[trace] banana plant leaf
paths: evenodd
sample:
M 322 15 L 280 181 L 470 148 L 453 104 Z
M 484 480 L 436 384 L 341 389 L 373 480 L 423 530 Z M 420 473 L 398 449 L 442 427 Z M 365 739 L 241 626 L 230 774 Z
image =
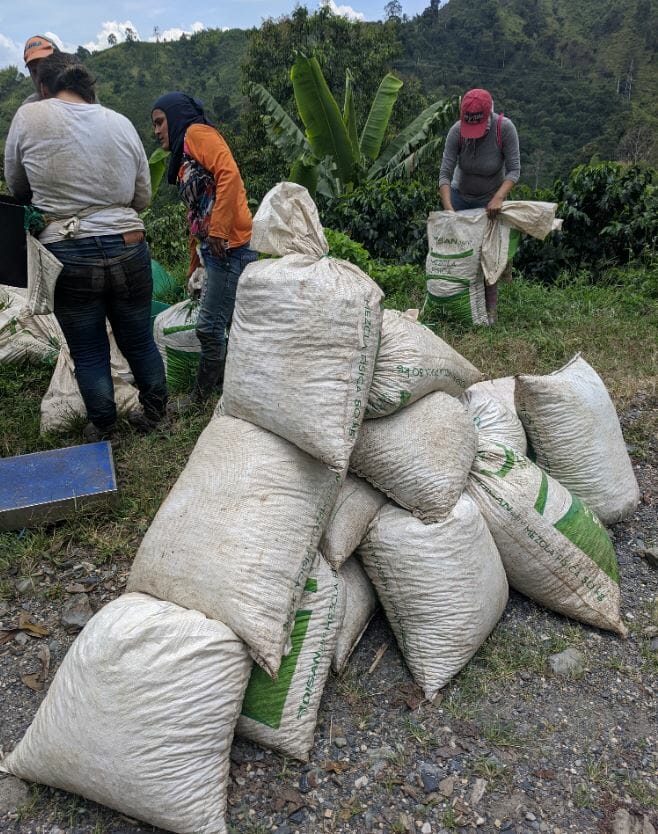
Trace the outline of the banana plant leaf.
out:
M 294 164 L 300 157 L 311 155 L 311 149 L 302 131 L 276 100 L 262 85 L 252 82 L 249 86 L 249 96 L 265 110 L 270 119 L 264 125 L 269 138 L 277 148 L 281 151 L 288 162 Z
M 169 152 L 161 148 L 157 148 L 151 155 L 148 160 L 151 184 L 152 200 L 157 192 L 168 165 Z
M 349 69 L 346 69 L 345 94 L 343 113 L 343 121 L 347 129 L 348 134 L 352 147 L 355 164 L 360 162 L 360 153 L 356 122 L 356 115 L 353 92 L 354 82 L 353 76 Z
M 354 170 L 354 155 L 348 132 L 343 120 L 338 106 L 326 83 L 317 59 L 298 54 L 291 71 L 291 78 L 298 111 L 306 129 L 306 137 L 314 155 L 321 159 L 328 156 L 333 160 L 339 180 L 344 184 L 351 183 Z
M 458 99 L 454 98 L 446 101 L 440 100 L 434 103 L 427 108 L 415 119 L 387 146 L 367 172 L 367 179 L 371 180 L 386 176 L 411 154 L 428 141 L 434 131 L 441 129 L 447 132 L 448 127 L 458 118 Z
M 420 147 L 396 165 L 392 167 L 389 166 L 383 176 L 384 179 L 391 180 L 407 178 L 411 177 L 419 166 L 425 161 L 431 159 L 438 159 L 442 153 L 445 140 L 445 136 L 436 137 Z
M 374 99 L 360 138 L 360 150 L 363 155 L 374 162 L 378 158 L 393 109 L 403 82 L 388 72 L 381 82 Z
M 315 198 L 318 184 L 320 162 L 315 157 L 306 155 L 300 157 L 294 161 L 289 174 L 289 180 L 305 187 L 309 192 L 311 197 Z

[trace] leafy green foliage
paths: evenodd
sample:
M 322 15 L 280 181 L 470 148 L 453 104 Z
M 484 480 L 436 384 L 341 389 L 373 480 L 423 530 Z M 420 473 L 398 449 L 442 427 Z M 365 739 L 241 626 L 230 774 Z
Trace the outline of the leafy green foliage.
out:
M 157 194 L 160 184 L 167 169 L 169 152 L 161 148 L 157 148 L 149 157 L 149 168 L 151 183 L 151 189 L 153 197 Z
M 385 293 L 385 306 L 397 309 L 405 309 L 409 307 L 420 307 L 425 292 L 426 276 L 423 270 L 416 266 L 387 263 L 381 260 L 373 259 L 364 247 L 344 233 L 325 228 L 324 232 L 330 247 L 329 253 L 331 257 L 347 260 L 354 264 L 376 281 Z
M 408 263 L 422 263 L 426 255 L 426 226 L 428 213 L 438 208 L 437 186 L 433 184 L 425 185 L 417 181 L 399 180 L 392 182 L 383 179 L 367 182 L 335 200 L 321 204 L 321 215 L 326 225 L 344 230 L 355 240 L 361 243 L 377 258 L 391 259 Z
M 152 207 L 140 214 L 145 226 L 147 240 L 151 251 L 151 256 L 171 272 L 180 273 L 186 269 L 189 258 L 189 233 L 187 225 L 186 211 L 182 203 L 161 206 L 156 212 Z
M 290 179 L 301 184 L 316 186 L 319 194 L 330 197 L 350 192 L 356 185 L 367 180 L 382 178 L 391 179 L 411 175 L 419 163 L 428 155 L 424 152 L 429 144 L 434 154 L 443 143 L 443 136 L 433 136 L 440 129 L 446 131 L 457 115 L 457 99 L 436 102 L 425 110 L 381 151 L 394 106 L 404 82 L 389 72 L 383 79 L 378 88 L 360 137 L 357 142 L 356 113 L 353 91 L 353 75 L 346 70 L 345 94 L 342 118 L 336 101 L 327 84 L 317 59 L 300 53 L 293 64 L 291 75 L 297 109 L 305 128 L 303 141 L 299 130 L 275 99 L 261 85 L 251 84 L 252 95 L 268 110 L 267 120 L 264 124 L 270 140 L 286 155 L 291 165 Z M 310 193 L 315 197 L 315 186 Z
M 629 263 L 642 256 L 655 256 L 658 237 L 658 190 L 653 183 L 656 173 L 638 166 L 626 166 L 611 162 L 576 167 L 566 179 L 556 181 L 551 189 L 541 190 L 533 197 L 559 203 L 558 216 L 564 219 L 562 232 L 552 234 L 547 241 L 541 242 L 528 238 L 523 240 L 514 264 L 526 274 L 546 282 L 553 282 L 565 269 L 573 272 L 586 268 L 591 270 L 594 280 L 612 265 Z

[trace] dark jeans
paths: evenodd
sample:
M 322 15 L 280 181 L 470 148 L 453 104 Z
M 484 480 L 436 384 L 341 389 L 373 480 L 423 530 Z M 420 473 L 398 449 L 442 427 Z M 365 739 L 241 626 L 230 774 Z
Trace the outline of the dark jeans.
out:
M 109 341 L 106 330 L 106 318 L 110 322 L 117 345 L 129 364 L 139 391 L 139 398 L 148 419 L 157 420 L 163 416 L 167 400 L 166 380 L 163 363 L 153 339 L 150 320 L 152 287 L 152 276 L 149 249 L 145 242 L 126 245 L 121 234 L 73 239 L 49 244 L 47 248 L 64 264 L 55 288 L 54 312 L 65 336 L 74 363 L 76 377 L 89 419 L 102 430 L 110 428 L 116 420 L 116 407 L 111 373 Z
M 226 258 L 218 258 L 211 253 L 207 244 L 202 244 L 201 250 L 206 269 L 207 277 L 203 287 L 196 327 L 196 333 L 200 341 L 203 358 L 210 360 L 224 360 L 226 352 L 226 332 L 230 328 L 235 302 L 238 280 L 245 267 L 258 258 L 257 254 L 246 245 L 228 250 Z

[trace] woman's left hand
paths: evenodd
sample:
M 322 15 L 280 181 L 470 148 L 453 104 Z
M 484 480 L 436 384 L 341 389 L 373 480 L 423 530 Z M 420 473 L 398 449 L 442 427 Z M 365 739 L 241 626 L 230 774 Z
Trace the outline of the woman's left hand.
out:
M 486 207 L 486 211 L 489 219 L 493 219 L 499 214 L 502 207 L 503 202 L 503 198 L 496 195 L 495 194 Z
M 216 257 L 222 259 L 226 258 L 227 256 L 228 241 L 221 238 L 209 235 L 206 240 L 211 252 Z

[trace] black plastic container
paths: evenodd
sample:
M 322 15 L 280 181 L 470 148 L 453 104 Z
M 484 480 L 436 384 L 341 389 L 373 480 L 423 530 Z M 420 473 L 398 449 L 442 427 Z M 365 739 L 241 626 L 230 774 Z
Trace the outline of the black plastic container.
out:
M 0 284 L 18 287 L 27 287 L 27 255 L 24 225 L 24 207 L 12 198 L 6 195 L 0 195 Z

